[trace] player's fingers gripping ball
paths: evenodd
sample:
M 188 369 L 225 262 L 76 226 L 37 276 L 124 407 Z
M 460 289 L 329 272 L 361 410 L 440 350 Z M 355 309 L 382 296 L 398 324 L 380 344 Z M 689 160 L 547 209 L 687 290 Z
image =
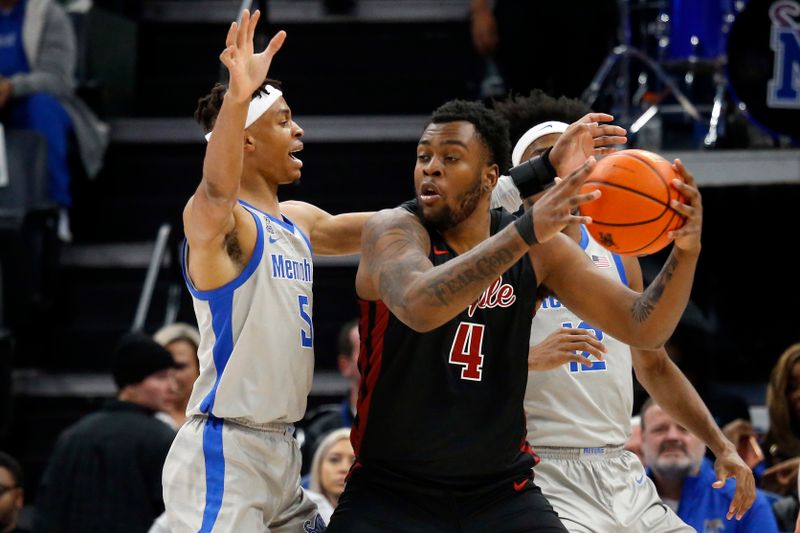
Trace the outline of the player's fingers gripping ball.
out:
M 621 255 L 640 256 L 655 253 L 669 244 L 668 233 L 683 226 L 686 219 L 669 205 L 674 198 L 683 203 L 685 198 L 671 184 L 673 178 L 683 180 L 668 161 L 654 153 L 636 149 L 628 149 L 609 155 L 599 160 L 581 189 L 581 193 L 586 193 L 599 189 L 603 193 L 599 199 L 581 206 L 581 214 L 592 218 L 592 223 L 586 227 L 594 239 L 609 250 Z

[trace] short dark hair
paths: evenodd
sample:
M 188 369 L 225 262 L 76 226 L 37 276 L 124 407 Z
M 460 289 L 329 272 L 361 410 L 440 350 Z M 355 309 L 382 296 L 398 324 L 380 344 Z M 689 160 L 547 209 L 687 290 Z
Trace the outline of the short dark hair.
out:
M 350 355 L 354 347 L 352 344 L 349 333 L 352 329 L 358 325 L 359 321 L 358 319 L 351 319 L 342 325 L 338 335 L 337 341 L 338 355 Z
M 198 99 L 198 104 L 194 114 L 194 118 L 204 129 L 206 133 L 212 131 L 217 117 L 221 108 L 224 96 L 228 89 L 227 85 L 220 83 L 216 83 L 208 94 Z M 266 85 L 270 85 L 276 88 L 280 89 L 282 84 L 277 80 L 267 78 L 252 95 L 251 99 L 255 98 L 264 91 Z
M 465 121 L 471 123 L 488 150 L 490 164 L 497 164 L 502 175 L 511 167 L 511 145 L 508 132 L 509 126 L 505 118 L 498 113 L 488 108 L 479 102 L 460 100 L 452 100 L 442 105 L 434 111 L 426 127 L 432 123 L 437 124 L 459 121 Z
M 24 487 L 24 475 L 20 464 L 10 455 L 0 450 L 0 468 L 5 468 L 11 473 L 17 487 Z
M 533 89 L 528 96 L 518 95 L 510 96 L 507 100 L 494 102 L 494 109 L 509 121 L 509 133 L 511 141 L 514 145 L 522 136 L 527 131 L 538 124 L 548 121 L 560 121 L 570 124 L 576 121 L 592 110 L 580 100 L 563 96 L 555 98 L 538 89 Z

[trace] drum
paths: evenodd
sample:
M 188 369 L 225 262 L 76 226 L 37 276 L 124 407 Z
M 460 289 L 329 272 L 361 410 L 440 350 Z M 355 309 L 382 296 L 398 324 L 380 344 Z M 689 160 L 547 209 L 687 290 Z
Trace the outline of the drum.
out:
M 669 7 L 668 21 L 669 27 L 668 33 L 669 41 L 665 43 L 663 60 L 714 59 L 721 57 L 725 51 L 725 32 L 729 18 L 733 11 L 732 0 L 671 0 Z
M 800 0 L 749 0 L 742 12 L 738 14 L 730 30 L 727 48 L 728 59 L 726 73 L 732 97 L 753 122 L 774 136 L 778 134 L 786 135 L 797 141 L 800 137 Z

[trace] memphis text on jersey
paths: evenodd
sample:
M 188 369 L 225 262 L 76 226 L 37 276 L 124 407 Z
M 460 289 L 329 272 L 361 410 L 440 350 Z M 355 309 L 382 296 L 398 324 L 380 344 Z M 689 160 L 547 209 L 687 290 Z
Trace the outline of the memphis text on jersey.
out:
M 290 258 L 286 258 L 283 254 L 277 253 L 271 253 L 272 270 L 272 278 L 277 279 L 297 280 L 303 282 L 312 283 L 313 279 L 313 271 L 311 263 L 308 259 L 304 258 L 300 261 Z

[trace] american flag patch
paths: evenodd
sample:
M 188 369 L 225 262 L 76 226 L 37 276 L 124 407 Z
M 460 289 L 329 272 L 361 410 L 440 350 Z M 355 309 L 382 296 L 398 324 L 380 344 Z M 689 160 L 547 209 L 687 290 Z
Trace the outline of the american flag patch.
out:
M 610 262 L 609 262 L 608 258 L 595 255 L 592 255 L 591 258 L 593 263 L 599 268 L 610 268 L 611 266 Z

